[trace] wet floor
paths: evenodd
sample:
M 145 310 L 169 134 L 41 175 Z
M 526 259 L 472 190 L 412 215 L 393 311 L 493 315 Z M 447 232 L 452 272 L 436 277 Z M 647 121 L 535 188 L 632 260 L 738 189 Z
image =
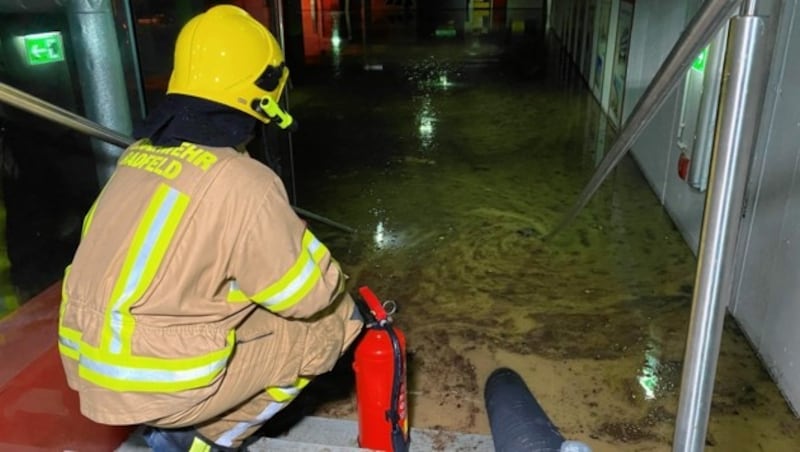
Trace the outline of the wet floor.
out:
M 558 52 L 531 33 L 514 34 L 502 27 L 487 33 L 420 33 L 420 23 L 385 22 L 368 26 L 368 32 L 296 70 L 290 102 L 301 129 L 293 136 L 300 206 L 358 229 L 353 236 L 312 221 L 311 225 L 350 274 L 352 287 L 368 285 L 382 297 L 398 301 L 397 325 L 408 335 L 411 425 L 415 427 L 490 433 L 483 400 L 483 384 L 492 370 L 505 365 L 519 372 L 566 437 L 585 441 L 597 451 L 669 450 L 673 433 L 696 260 L 631 159 L 625 159 L 576 221 L 551 240 L 542 239 L 576 199 L 613 135 L 592 97 L 565 67 Z M 800 451 L 800 425 L 739 330 L 729 318 L 724 334 L 707 442 L 709 451 Z M 339 399 L 323 404 L 316 414 L 355 418 L 353 398 L 338 394 Z

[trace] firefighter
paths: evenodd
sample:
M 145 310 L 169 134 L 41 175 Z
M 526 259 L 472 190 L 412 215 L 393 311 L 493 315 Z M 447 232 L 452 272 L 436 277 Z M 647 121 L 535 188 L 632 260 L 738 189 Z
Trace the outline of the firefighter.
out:
M 65 274 L 59 320 L 59 350 L 70 387 L 79 392 L 82 413 L 96 422 L 115 425 L 146 424 L 145 439 L 155 451 L 204 451 L 236 449 L 266 421 L 290 402 L 314 376 L 328 372 L 364 326 L 345 287 L 345 276 L 329 251 L 294 213 L 278 175 L 238 150 L 249 140 L 258 121 L 289 128 L 294 120 L 277 105 L 288 76 L 281 49 L 267 29 L 235 5 L 216 6 L 190 20 L 182 29 L 175 44 L 175 61 L 165 100 L 135 131 L 138 140 L 121 155 L 114 173 L 84 219 L 81 242 Z

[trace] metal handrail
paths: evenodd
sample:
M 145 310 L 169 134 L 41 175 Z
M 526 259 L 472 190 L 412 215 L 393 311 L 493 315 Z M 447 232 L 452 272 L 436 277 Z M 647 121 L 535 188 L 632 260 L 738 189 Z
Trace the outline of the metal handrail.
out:
M 84 134 L 124 148 L 133 143 L 133 139 L 87 119 L 74 113 L 45 101 L 27 93 L 0 82 L 0 101 L 48 120 L 59 124 Z
M 69 128 L 91 137 L 96 138 L 125 149 L 134 142 L 133 138 L 119 133 L 81 116 L 38 98 L 25 92 L 0 82 L 0 101 L 7 104 Z M 355 229 L 298 207 L 292 206 L 298 215 L 314 220 L 349 233 L 356 233 Z
M 704 450 L 725 314 L 733 293 L 736 245 L 739 234 L 750 163 L 758 136 L 760 121 L 768 84 L 772 41 L 775 31 L 773 27 L 769 29 L 765 17 L 753 15 L 755 9 L 746 3 L 741 15 L 732 19 L 725 65 L 725 74 L 720 101 L 712 163 L 698 254 L 698 268 L 695 280 L 692 311 L 685 353 L 673 448 L 677 452 L 692 452 Z
M 545 235 L 544 239 L 552 238 L 571 223 L 588 203 L 607 177 L 626 154 L 662 106 L 673 89 L 677 86 L 696 57 L 717 32 L 735 13 L 741 0 L 706 0 L 686 28 L 636 105 L 617 138 L 575 203 L 553 230 Z
M 729 46 L 726 58 L 726 76 L 721 94 L 709 187 L 702 227 L 690 322 L 683 365 L 679 404 L 672 447 L 674 452 L 698 452 L 704 449 L 720 345 L 727 306 L 732 295 L 735 249 L 747 178 L 748 164 L 757 138 L 759 122 L 768 80 L 768 42 L 763 18 L 755 15 L 757 0 L 706 0 L 681 36 L 634 109 L 620 134 L 574 205 L 561 221 L 545 238 L 552 237 L 573 221 L 655 115 L 686 72 L 701 49 L 732 17 Z M 741 2 L 740 16 L 734 15 Z

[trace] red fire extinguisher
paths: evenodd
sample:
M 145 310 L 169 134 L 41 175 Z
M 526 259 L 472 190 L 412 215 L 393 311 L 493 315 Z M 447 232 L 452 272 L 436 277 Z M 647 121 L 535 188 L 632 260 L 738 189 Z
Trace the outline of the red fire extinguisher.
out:
M 360 306 L 367 330 L 356 348 L 353 366 L 355 372 L 359 433 L 358 443 L 360 447 L 391 452 L 408 452 L 409 432 L 407 411 L 406 364 L 406 342 L 402 331 L 392 325 L 391 317 L 377 297 L 368 287 L 360 287 L 359 293 L 363 302 Z

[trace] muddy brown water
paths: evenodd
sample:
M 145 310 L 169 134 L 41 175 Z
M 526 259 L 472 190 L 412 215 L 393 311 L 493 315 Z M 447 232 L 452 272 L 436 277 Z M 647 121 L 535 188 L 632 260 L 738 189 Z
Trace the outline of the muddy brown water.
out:
M 365 45 L 357 40 L 296 71 L 291 109 L 302 126 L 292 139 L 297 161 L 298 205 L 358 229 L 353 236 L 314 222 L 309 223 L 350 276 L 351 289 L 368 284 L 380 297 L 398 301 L 396 323 L 408 337 L 410 418 L 412 427 L 490 434 L 482 393 L 487 375 L 502 365 L 518 371 L 566 437 L 585 441 L 597 451 L 670 451 L 676 415 L 696 260 L 632 160 L 626 157 L 574 223 L 560 234 L 545 242 L 542 238 L 574 202 L 614 135 L 584 84 L 573 75 L 566 82 L 556 47 L 544 53 L 535 37 L 515 42 L 508 34 L 464 35 L 445 41 L 413 35 L 413 27 L 397 25 Z M 800 451 L 800 425 L 740 331 L 729 317 L 724 331 L 707 441 L 708 451 Z M 332 377 L 317 382 L 317 415 L 354 419 L 356 412 L 346 364 Z M 380 63 L 380 70 L 365 67 L 363 62 Z

